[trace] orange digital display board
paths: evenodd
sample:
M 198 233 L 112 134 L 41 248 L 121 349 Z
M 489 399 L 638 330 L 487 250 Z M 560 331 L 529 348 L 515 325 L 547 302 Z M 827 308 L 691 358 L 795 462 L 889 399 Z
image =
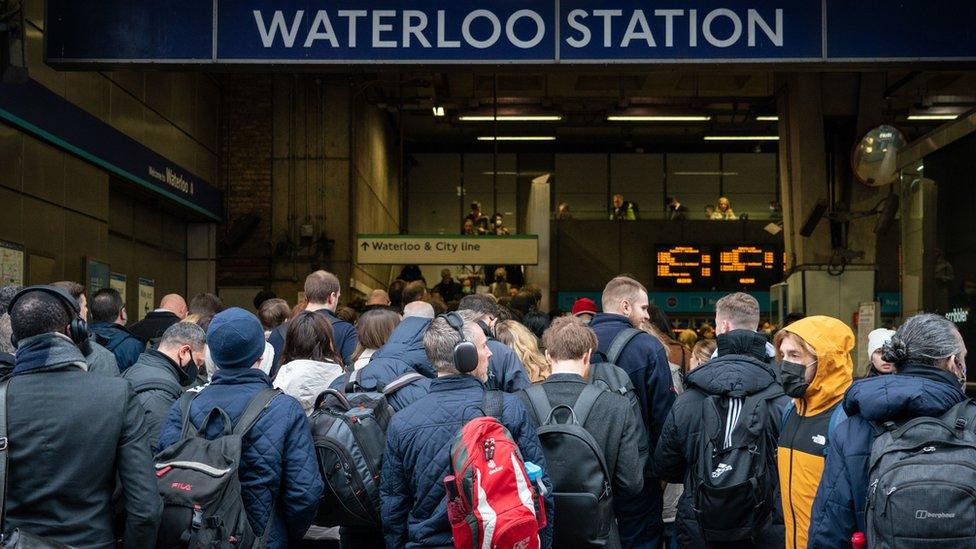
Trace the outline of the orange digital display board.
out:
M 655 286 L 661 288 L 678 288 L 697 289 L 716 288 L 725 289 L 766 287 L 781 281 L 783 270 L 781 247 L 770 245 L 658 245 L 656 249 Z

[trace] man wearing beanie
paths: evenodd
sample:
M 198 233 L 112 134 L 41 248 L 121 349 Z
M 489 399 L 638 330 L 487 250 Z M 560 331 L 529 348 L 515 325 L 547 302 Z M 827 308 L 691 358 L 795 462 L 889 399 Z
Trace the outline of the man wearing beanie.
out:
M 244 504 L 252 527 L 257 535 L 262 535 L 269 521 L 271 509 L 275 512 L 266 544 L 268 549 L 289 547 L 289 540 L 301 540 L 315 515 L 324 487 L 318 468 L 309 426 L 304 411 L 296 399 L 280 393 L 271 402 L 244 438 L 239 474 Z M 241 308 L 228 308 L 214 317 L 207 331 L 208 350 L 217 369 L 209 385 L 205 386 L 191 402 L 189 413 L 191 427 L 197 430 L 214 408 L 221 408 L 235 423 L 253 397 L 263 390 L 273 388 L 270 379 L 260 368 L 265 349 L 264 331 L 257 317 Z M 156 452 L 179 441 L 182 428 L 181 406 L 178 400 L 170 410 L 158 440 Z M 208 426 L 205 434 L 210 440 L 219 436 L 223 428 L 220 420 L 213 420 Z

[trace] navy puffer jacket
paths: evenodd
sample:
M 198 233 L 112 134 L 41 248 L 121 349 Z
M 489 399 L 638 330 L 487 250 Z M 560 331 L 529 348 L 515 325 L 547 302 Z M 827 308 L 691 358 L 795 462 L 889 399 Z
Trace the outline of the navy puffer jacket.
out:
M 447 515 L 443 478 L 451 473 L 450 450 L 454 438 L 466 421 L 480 416 L 485 388 L 479 380 L 467 375 L 453 375 L 430 381 L 430 393 L 396 414 L 389 426 L 381 476 L 381 501 L 384 534 L 387 547 L 403 548 L 424 547 L 453 548 L 453 542 L 450 524 Z M 506 394 L 503 403 L 502 422 L 518 445 L 524 460 L 539 464 L 545 472 L 548 467 L 534 426 L 518 397 Z M 553 517 L 552 487 L 549 478 L 545 473 L 543 481 L 550 495 L 546 499 L 547 527 L 540 532 L 543 547 L 550 548 Z
M 876 431 L 870 422 L 880 424 L 888 421 L 903 422 L 919 416 L 938 417 L 965 398 L 954 376 L 931 366 L 917 365 L 899 366 L 898 374 L 867 378 L 854 383 L 845 396 L 843 406 L 849 418 L 838 426 L 833 434 L 823 476 L 813 505 L 808 545 L 812 549 L 831 549 L 851 547 L 850 539 L 853 532 L 865 532 L 865 509 L 869 479 L 868 463 Z
M 273 507 L 276 515 L 267 542 L 267 548 L 286 548 L 290 539 L 301 539 L 311 523 L 325 488 L 319 470 L 309 425 L 301 405 L 292 397 L 282 394 L 275 398 L 243 439 L 243 452 L 239 471 L 243 502 L 253 529 L 260 535 L 264 530 Z M 197 429 L 214 407 L 222 408 L 235 423 L 252 398 L 261 390 L 272 387 L 269 377 L 257 368 L 218 369 L 209 385 L 203 387 L 191 403 L 190 416 L 192 426 Z M 170 410 L 158 439 L 157 451 L 179 441 L 182 425 L 178 400 Z M 211 422 L 205 434 L 211 439 L 219 435 L 223 427 L 220 420 Z
M 376 390 L 402 376 L 411 373 L 419 373 L 430 378 L 437 377 L 430 363 L 423 345 L 423 338 L 431 319 L 415 317 L 407 317 L 395 328 L 387 342 L 373 354 L 371 360 L 360 372 L 360 385 L 367 390 Z M 402 388 L 387 399 L 397 412 L 428 393 L 430 379 L 420 379 Z M 350 374 L 344 374 L 333 381 L 330 388 L 341 391 L 348 381 Z

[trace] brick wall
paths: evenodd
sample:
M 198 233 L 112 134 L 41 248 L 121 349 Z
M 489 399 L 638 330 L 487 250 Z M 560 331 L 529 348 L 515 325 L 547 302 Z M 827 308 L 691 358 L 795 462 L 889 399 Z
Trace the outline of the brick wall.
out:
M 235 74 L 221 77 L 223 92 L 222 116 L 220 123 L 220 156 L 218 181 L 225 194 L 227 222 L 218 231 L 218 241 L 226 244 L 219 249 L 218 282 L 224 285 L 261 283 L 270 278 L 271 270 L 269 261 L 272 214 L 272 156 L 273 124 L 272 77 L 267 75 Z M 228 233 L 235 220 L 252 213 L 261 219 L 257 227 L 239 246 L 226 247 Z

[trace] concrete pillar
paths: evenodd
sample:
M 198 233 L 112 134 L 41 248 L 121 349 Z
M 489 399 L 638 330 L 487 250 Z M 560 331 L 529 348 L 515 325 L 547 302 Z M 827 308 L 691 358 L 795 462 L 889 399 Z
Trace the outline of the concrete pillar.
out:
M 799 231 L 818 202 L 832 200 L 830 185 L 850 184 L 850 178 L 837 176 L 849 174 L 849 157 L 835 157 L 838 167 L 831 179 L 827 170 L 827 151 L 825 147 L 823 91 L 822 76 L 816 73 L 794 73 L 781 76 L 778 87 L 780 180 L 784 219 L 784 235 L 788 270 L 788 311 L 832 316 L 850 324 L 860 302 L 874 301 L 874 265 L 861 259 L 843 267 L 832 261 L 835 255 L 831 240 L 831 224 L 825 215 L 810 236 L 802 236 Z M 874 239 L 867 242 L 851 237 L 848 245 L 859 250 L 871 249 L 871 262 L 873 258 Z M 834 196 L 842 196 L 843 192 L 835 192 Z
M 901 206 L 902 253 L 903 261 L 902 286 L 902 314 L 904 319 L 924 311 L 927 305 L 937 303 L 937 292 L 935 274 L 936 227 L 938 203 L 938 189 L 935 181 L 923 178 L 913 179 L 907 178 L 902 181 Z
M 216 225 L 212 223 L 189 223 L 187 227 L 186 288 L 187 299 L 197 294 L 207 292 L 216 293 L 216 261 L 217 257 L 216 242 Z

